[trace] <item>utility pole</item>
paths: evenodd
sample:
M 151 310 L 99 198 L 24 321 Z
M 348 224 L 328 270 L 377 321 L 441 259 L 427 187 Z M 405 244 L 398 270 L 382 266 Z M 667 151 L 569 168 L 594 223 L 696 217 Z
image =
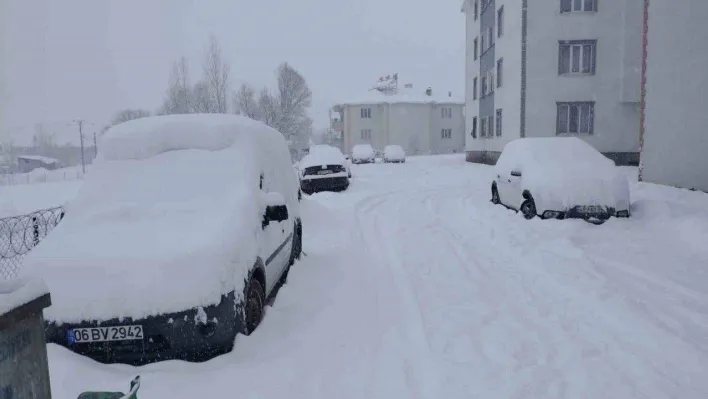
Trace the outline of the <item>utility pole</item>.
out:
M 97 156 L 97 136 L 96 132 L 93 133 L 94 147 L 94 160 Z
M 82 171 L 82 172 L 85 176 L 85 166 L 84 147 L 84 143 L 82 129 L 84 120 L 79 118 L 76 122 L 78 123 L 80 140 L 81 150 Z

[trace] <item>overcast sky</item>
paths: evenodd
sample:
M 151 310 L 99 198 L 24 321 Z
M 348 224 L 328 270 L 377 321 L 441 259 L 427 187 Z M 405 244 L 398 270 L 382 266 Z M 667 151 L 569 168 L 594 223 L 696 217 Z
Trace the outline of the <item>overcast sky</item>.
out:
M 231 66 L 232 88 L 246 82 L 258 86 L 275 84 L 274 70 L 280 62 L 287 61 L 305 76 L 313 93 L 312 115 L 318 127 L 326 126 L 328 109 L 333 102 L 362 96 L 380 76 L 398 72 L 401 82 L 411 82 L 421 91 L 430 84 L 436 90 L 464 95 L 464 18 L 460 11 L 461 0 L 91 0 L 0 0 L 0 117 L 1 135 L 20 135 L 22 130 L 30 131 L 36 122 L 48 123 L 61 131 L 73 118 L 85 118 L 99 128 L 119 109 L 140 107 L 154 111 L 161 103 L 171 63 L 183 54 L 189 58 L 193 80 L 201 73 L 201 54 L 210 33 L 216 35 Z

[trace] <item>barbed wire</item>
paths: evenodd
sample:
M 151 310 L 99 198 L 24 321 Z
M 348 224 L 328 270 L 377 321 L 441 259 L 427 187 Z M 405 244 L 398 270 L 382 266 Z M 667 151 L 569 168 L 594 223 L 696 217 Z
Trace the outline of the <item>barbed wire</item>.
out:
M 26 254 L 40 242 L 63 218 L 65 213 L 63 207 L 52 208 L 40 210 L 24 215 L 2 218 L 0 220 L 0 279 L 9 279 L 16 277 L 22 264 L 22 260 Z

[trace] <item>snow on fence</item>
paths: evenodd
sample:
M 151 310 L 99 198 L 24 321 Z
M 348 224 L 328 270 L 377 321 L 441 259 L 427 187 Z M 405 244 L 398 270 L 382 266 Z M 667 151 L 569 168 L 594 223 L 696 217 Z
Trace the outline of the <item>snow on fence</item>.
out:
M 39 168 L 27 173 L 7 174 L 0 175 L 0 185 L 6 186 L 15 185 L 65 181 L 83 180 L 84 174 L 81 166 L 76 166 L 52 170 L 48 170 L 43 168 Z M 88 164 L 86 168 L 88 173 L 89 168 Z
M 39 210 L 29 214 L 4 218 L 0 219 L 0 280 L 8 280 L 16 277 L 21 266 L 22 260 L 26 254 L 40 242 L 64 217 L 64 211 L 63 207 L 58 207 L 49 209 Z

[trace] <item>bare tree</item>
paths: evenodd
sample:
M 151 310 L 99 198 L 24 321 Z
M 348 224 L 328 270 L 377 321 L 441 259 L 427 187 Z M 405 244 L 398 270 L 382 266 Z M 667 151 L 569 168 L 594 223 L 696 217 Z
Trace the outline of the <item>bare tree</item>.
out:
M 288 64 L 283 62 L 278 68 L 277 74 L 279 119 L 277 128 L 288 137 L 294 135 L 299 135 L 311 127 L 311 122 L 307 115 L 308 108 L 311 106 L 312 94 L 303 76 Z
M 258 103 L 260 115 L 260 120 L 266 124 L 272 127 L 276 127 L 279 119 L 279 115 L 278 102 L 276 98 L 272 96 L 267 88 L 263 88 L 259 95 Z
M 171 70 L 166 97 L 159 112 L 161 114 L 183 114 L 190 113 L 191 107 L 188 63 L 186 57 L 181 57 L 178 61 L 174 62 Z
M 224 59 L 220 46 L 215 36 L 211 35 L 209 41 L 203 66 L 204 72 L 204 79 L 210 99 L 211 106 L 209 112 L 214 113 L 228 113 L 228 108 L 229 78 L 230 67 Z
M 151 116 L 150 115 L 150 112 L 145 110 L 139 109 L 127 109 L 117 112 L 111 121 L 111 125 L 115 125 L 132 120 Z
M 261 119 L 261 112 L 254 88 L 246 84 L 242 84 L 237 92 L 234 93 L 233 97 L 234 109 L 235 113 L 246 116 L 252 119 L 259 120 Z
M 190 93 L 191 104 L 190 104 L 192 112 L 197 113 L 215 113 L 216 108 L 213 101 L 212 97 L 210 95 L 208 85 L 206 82 L 200 81 L 195 84 Z

